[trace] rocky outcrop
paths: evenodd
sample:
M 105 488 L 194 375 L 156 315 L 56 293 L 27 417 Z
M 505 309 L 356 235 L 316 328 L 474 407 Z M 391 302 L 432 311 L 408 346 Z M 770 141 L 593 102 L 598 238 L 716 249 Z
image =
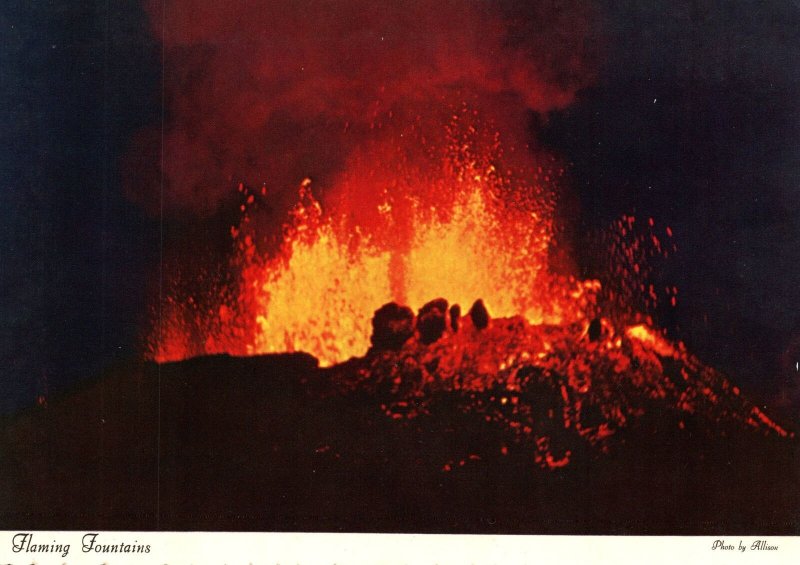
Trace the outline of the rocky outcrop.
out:
M 438 298 L 424 305 L 419 311 L 417 317 L 417 330 L 419 334 L 420 342 L 424 344 L 430 344 L 435 342 L 441 338 L 447 326 L 446 320 L 448 309 L 448 303 L 446 299 Z
M 393 303 L 388 303 L 377 310 L 372 320 L 373 332 L 371 338 L 372 347 L 376 350 L 399 350 L 406 341 L 414 335 L 414 314 L 410 308 Z
M 488 311 L 483 302 L 482 299 L 477 299 L 468 312 L 469 315 L 475 328 L 480 330 L 485 329 L 488 325 L 490 317 Z

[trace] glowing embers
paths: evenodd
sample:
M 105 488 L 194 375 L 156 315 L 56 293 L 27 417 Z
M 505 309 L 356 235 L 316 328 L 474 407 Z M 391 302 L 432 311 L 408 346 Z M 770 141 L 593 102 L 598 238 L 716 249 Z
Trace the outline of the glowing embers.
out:
M 600 277 L 604 284 L 603 299 L 619 311 L 634 315 L 654 312 L 658 307 L 668 304 L 672 307 L 678 306 L 678 288 L 671 285 L 659 287 L 653 284 L 655 273 L 659 272 L 665 260 L 677 252 L 677 245 L 673 237 L 673 229 L 669 226 L 660 226 L 652 217 L 643 222 L 632 215 L 624 214 L 598 236 L 591 253 L 598 261 Z

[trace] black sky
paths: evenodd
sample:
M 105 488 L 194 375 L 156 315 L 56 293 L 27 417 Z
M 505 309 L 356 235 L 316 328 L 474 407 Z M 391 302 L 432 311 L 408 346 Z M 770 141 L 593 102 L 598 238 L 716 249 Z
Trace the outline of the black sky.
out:
M 798 407 L 797 374 L 788 370 L 793 355 L 800 357 L 800 43 L 800 8 L 796 2 L 606 2 L 602 3 L 608 54 L 596 85 L 580 92 L 576 104 L 535 121 L 538 139 L 572 163 L 570 174 L 580 205 L 578 234 L 597 231 L 621 214 L 632 212 L 672 227 L 680 250 L 658 273 L 659 280 L 680 287 L 679 308 L 662 314 L 662 323 L 702 358 L 730 373 L 748 392 L 766 401 Z M 0 9 L 0 109 L 2 113 L 0 173 L 0 413 L 32 404 L 38 394 L 57 392 L 80 378 L 94 376 L 115 359 L 136 358 L 141 324 L 149 308 L 147 291 L 158 263 L 159 222 L 125 200 L 117 166 L 133 132 L 160 119 L 160 53 L 137 1 L 75 2 L 5 1 Z M 589 257 L 581 259 L 588 275 L 598 268 Z M 794 339 L 797 351 L 786 353 Z
M 158 48 L 149 37 L 145 19 L 135 0 L 117 0 L 110 2 L 58 2 L 5 1 L 0 9 L 3 30 L 0 51 L 2 132 L 3 140 L 0 153 L 0 213 L 2 217 L 0 252 L 0 380 L 3 392 L 0 402 L 0 413 L 29 404 L 40 394 L 51 394 L 80 378 L 94 375 L 114 357 L 132 357 L 144 302 L 144 279 L 158 252 L 157 225 L 122 198 L 116 162 L 133 130 L 158 117 Z

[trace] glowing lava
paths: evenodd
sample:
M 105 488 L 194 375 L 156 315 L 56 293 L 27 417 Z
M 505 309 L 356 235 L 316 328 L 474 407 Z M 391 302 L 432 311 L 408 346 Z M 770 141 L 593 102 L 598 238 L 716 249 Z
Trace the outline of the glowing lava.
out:
M 337 189 L 351 198 L 341 208 L 326 212 L 312 193 L 313 183 L 307 178 L 299 187 L 299 199 L 284 230 L 283 241 L 277 254 L 266 256 L 257 250 L 258 234 L 253 230 L 246 210 L 268 196 L 254 194 L 240 185 L 246 203 L 242 223 L 231 231 L 239 246 L 230 268 L 241 274 L 234 288 L 213 289 L 214 297 L 201 300 L 205 307 L 193 308 L 196 297 L 170 296 L 162 309 L 160 327 L 150 345 L 151 356 L 160 362 L 222 352 L 239 355 L 305 350 L 327 366 L 367 352 L 373 311 L 393 300 L 417 309 L 435 296 L 444 296 L 465 308 L 481 297 L 494 316 L 522 315 L 532 324 L 567 324 L 588 316 L 596 284 L 552 274 L 547 260 L 554 232 L 554 179 L 561 171 L 536 168 L 521 172 L 504 165 L 498 141 L 483 155 L 478 155 L 472 143 L 451 133 L 450 143 L 442 155 L 434 152 L 425 167 L 396 175 L 402 179 L 384 178 L 368 179 L 377 186 L 353 188 L 353 182 L 345 177 Z M 353 194 L 380 195 L 361 206 L 353 201 Z

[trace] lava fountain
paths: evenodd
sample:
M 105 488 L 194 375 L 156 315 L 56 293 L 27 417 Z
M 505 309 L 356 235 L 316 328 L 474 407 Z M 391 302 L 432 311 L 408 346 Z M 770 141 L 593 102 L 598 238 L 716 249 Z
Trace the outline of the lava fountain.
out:
M 363 162 L 353 164 L 331 189 L 332 211 L 325 211 L 314 193 L 314 182 L 303 179 L 276 253 L 266 254 L 258 250 L 259 235 L 252 218 L 259 206 L 269 202 L 269 190 L 237 187 L 243 201 L 241 222 L 230 229 L 237 246 L 229 268 L 240 275 L 230 289 L 214 286 L 203 310 L 194 308 L 198 297 L 170 296 L 161 327 L 151 339 L 150 354 L 160 362 L 222 352 L 241 355 L 305 350 L 327 366 L 365 353 L 369 345 L 371 312 L 392 301 L 418 308 L 437 295 L 467 307 L 480 297 L 495 316 L 523 315 L 531 324 L 570 324 L 591 315 L 598 283 L 552 272 L 548 259 L 556 229 L 555 204 L 559 180 L 565 169 L 547 155 L 518 171 L 507 165 L 500 133 L 480 124 L 478 113 L 464 104 L 444 128 L 444 144 L 431 147 L 416 166 L 399 165 L 402 146 L 379 145 L 383 159 L 373 158 L 373 170 L 365 170 Z M 414 136 L 414 129 L 404 129 L 404 137 Z
M 554 110 L 567 111 L 580 90 L 593 85 L 602 48 L 602 18 L 585 1 L 521 2 L 516 0 L 292 1 L 142 0 L 163 53 L 162 120 L 135 136 L 122 173 L 129 198 L 159 219 L 162 259 L 153 270 L 153 312 L 143 334 L 145 362 L 119 363 L 94 383 L 3 423 L 0 435 L 0 490 L 14 494 L 3 515 L 29 529 L 100 528 L 119 529 L 394 532 L 416 533 L 718 535 L 719 531 L 798 534 L 800 445 L 795 432 L 771 419 L 767 408 L 659 328 L 657 317 L 679 303 L 678 288 L 658 273 L 659 262 L 677 252 L 671 226 L 627 211 L 600 234 L 583 234 L 571 195 L 570 162 L 542 147 L 532 135 Z
M 642 410 L 637 402 L 612 398 L 620 379 L 628 379 L 640 399 L 663 399 L 682 416 L 695 410 L 695 398 L 706 398 L 713 421 L 727 418 L 716 397 L 735 396 L 727 380 L 689 356 L 682 344 L 668 341 L 650 315 L 659 303 L 674 307 L 679 297 L 676 286 L 653 286 L 652 261 L 675 252 L 671 227 L 625 214 L 597 239 L 589 254 L 609 259 L 600 280 L 584 280 L 571 258 L 564 227 L 570 222 L 568 164 L 541 148 L 532 137 L 531 119 L 546 120 L 548 111 L 569 107 L 579 90 L 593 83 L 603 48 L 602 19 L 585 3 L 519 5 L 501 0 L 469 2 L 423 0 L 377 7 L 372 2 L 271 2 L 256 6 L 195 0 L 174 4 L 144 2 L 163 50 L 165 122 L 136 136 L 127 164 L 128 195 L 165 221 L 213 216 L 232 203 L 240 208 L 228 231 L 229 252 L 208 259 L 184 241 L 175 253 L 167 237 L 159 282 L 159 297 L 145 341 L 146 356 L 161 363 L 220 353 L 242 356 L 283 352 L 307 352 L 326 367 L 352 367 L 346 361 L 365 364 L 367 377 L 405 380 L 481 390 L 511 374 L 505 388 L 532 372 L 531 363 L 571 412 L 564 429 L 581 421 L 580 403 L 601 405 L 608 426 L 619 426 Z M 375 344 L 380 312 L 394 312 L 399 317 L 385 321 L 402 350 L 387 353 Z M 608 435 L 588 419 L 579 426 L 599 438 Z M 758 423 L 760 415 L 748 406 L 736 410 Z M 475 316 L 458 317 L 479 300 Z M 451 305 L 449 328 L 440 309 Z M 426 321 L 442 328 L 427 336 Z
M 559 230 L 558 197 L 564 190 L 564 163 L 535 145 L 529 126 L 532 116 L 570 105 L 577 91 L 593 82 L 603 46 L 596 29 L 601 21 L 593 7 L 579 1 L 556 6 L 488 0 L 475 2 L 419 0 L 382 6 L 360 0 L 344 3 L 315 0 L 306 2 L 224 3 L 195 0 L 175 4 L 145 1 L 153 33 L 162 43 L 164 122 L 136 134 L 124 167 L 127 196 L 169 224 L 176 218 L 208 218 L 239 197 L 242 217 L 229 228 L 234 245 L 228 257 L 207 260 L 189 244 L 178 253 L 167 252 L 161 266 L 158 303 L 146 341 L 147 356 L 162 361 L 223 352 L 238 355 L 304 350 L 329 365 L 364 353 L 369 345 L 371 313 L 391 300 L 418 308 L 435 296 L 445 296 L 465 307 L 482 298 L 495 316 L 521 314 L 532 323 L 568 323 L 594 313 L 587 307 L 596 284 L 570 277 L 568 264 L 552 268 L 550 257 Z

